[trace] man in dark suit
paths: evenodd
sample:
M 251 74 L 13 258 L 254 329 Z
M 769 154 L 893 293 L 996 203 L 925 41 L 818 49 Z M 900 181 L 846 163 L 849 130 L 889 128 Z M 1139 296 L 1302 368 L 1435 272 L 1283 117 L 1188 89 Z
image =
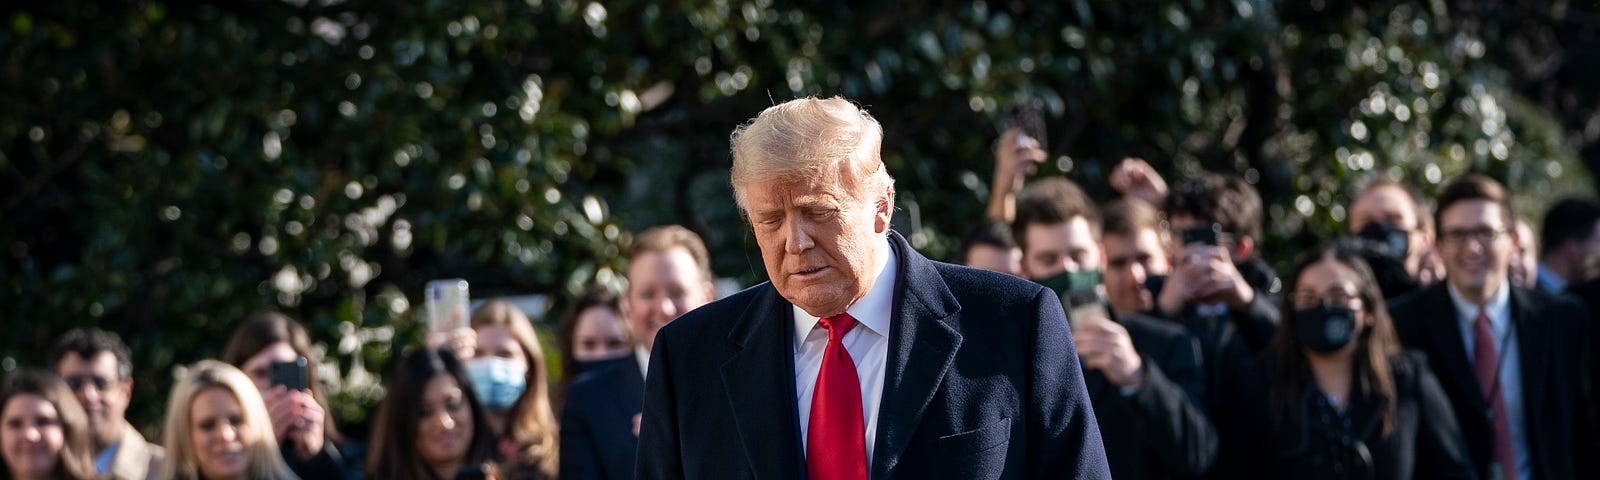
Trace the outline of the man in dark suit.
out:
M 894 189 L 878 151 L 883 131 L 873 118 L 848 100 L 804 98 L 771 107 L 734 133 L 732 181 L 736 202 L 750 221 L 770 280 L 683 316 L 658 334 L 647 383 L 637 478 L 807 478 L 824 479 L 909 478 L 1109 478 L 1101 443 L 1060 303 L 1052 292 L 1013 276 L 929 261 L 889 229 Z
M 701 238 L 683 227 L 671 225 L 648 229 L 636 238 L 630 249 L 627 275 L 629 286 L 623 305 L 628 325 L 637 343 L 633 354 L 579 377 L 569 386 L 561 415 L 560 476 L 564 479 L 621 479 L 633 477 L 638 439 L 638 423 L 642 408 L 643 388 L 650 348 L 659 329 L 679 316 L 710 301 L 714 297 L 708 255 Z
M 1194 478 L 1208 470 L 1218 446 L 1214 427 L 1199 406 L 1203 384 L 1198 343 L 1182 326 L 1142 314 L 1150 309 L 1152 297 L 1142 284 L 1147 270 L 1165 274 L 1165 251 L 1157 230 L 1160 218 L 1153 208 L 1139 200 L 1120 200 L 1107 207 L 1103 220 L 1080 188 L 1060 177 L 1040 181 L 1024 189 L 1017 200 L 1013 233 L 1024 250 L 1024 269 L 1031 279 L 1062 290 L 1063 298 L 1077 298 L 1088 292 L 1093 300 L 1103 291 L 1106 302 L 1090 300 L 1072 310 L 1072 334 L 1084 368 L 1085 383 L 1098 420 L 1111 473 L 1118 479 Z M 1103 272 L 1103 284 L 1073 285 L 1066 278 L 1086 273 Z
M 1585 198 L 1567 198 L 1550 207 L 1545 214 L 1538 247 L 1537 288 L 1550 293 L 1561 293 L 1583 280 L 1582 272 L 1591 258 L 1600 253 L 1600 202 Z
M 1596 478 L 1597 445 L 1587 357 L 1588 330 L 1584 309 L 1570 299 L 1512 285 L 1506 278 L 1515 236 L 1509 194 L 1498 182 L 1480 175 L 1467 175 L 1446 186 L 1440 193 L 1435 218 L 1438 229 L 1438 250 L 1447 270 L 1445 281 L 1394 301 L 1391 307 L 1397 331 L 1406 347 L 1423 351 L 1451 402 L 1480 478 L 1529 479 L 1563 479 Z

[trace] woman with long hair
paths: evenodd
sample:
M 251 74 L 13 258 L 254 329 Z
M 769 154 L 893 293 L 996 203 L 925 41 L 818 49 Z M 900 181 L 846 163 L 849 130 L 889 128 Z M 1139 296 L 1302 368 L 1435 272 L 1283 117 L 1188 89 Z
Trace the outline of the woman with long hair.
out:
M 1319 248 L 1300 258 L 1289 276 L 1281 323 L 1268 350 L 1267 422 L 1262 440 L 1272 447 L 1272 461 L 1263 463 L 1270 478 L 1398 479 L 1429 478 L 1473 478 L 1462 437 L 1447 397 L 1422 357 L 1402 351 L 1375 277 L 1355 245 L 1341 242 Z
M 244 371 L 261 393 L 268 410 L 274 436 L 280 445 L 286 462 L 296 474 L 304 478 L 351 480 L 361 478 L 361 445 L 343 437 L 336 427 L 312 358 L 312 342 L 306 329 L 290 318 L 278 312 L 260 312 L 252 315 L 235 329 L 220 359 Z M 280 385 L 272 385 L 270 374 L 271 364 L 281 362 L 293 362 L 298 358 L 307 358 L 306 375 L 307 390 L 290 390 Z
M 461 472 L 483 469 L 492 458 L 495 441 L 486 419 L 487 414 L 479 403 L 463 366 L 451 352 L 437 349 L 420 349 L 405 355 L 394 367 L 387 377 L 387 394 L 377 413 L 372 434 L 373 444 L 368 456 L 366 473 L 371 478 L 389 480 L 451 480 Z
M 213 480 L 236 479 L 263 480 L 298 480 L 281 457 L 265 405 L 251 380 L 236 367 L 214 360 L 202 360 L 188 368 L 173 388 L 168 402 L 163 443 L 167 453 L 159 478 L 171 480 Z
M 9 374 L 0 385 L 0 465 L 0 480 L 48 479 L 63 480 L 88 480 L 96 477 L 92 466 L 88 419 L 69 388 L 52 374 L 40 370 L 24 369 Z
M 497 441 L 496 452 L 509 476 L 516 478 L 553 478 L 557 474 L 559 426 L 555 419 L 549 396 L 548 377 L 543 350 L 530 321 L 517 307 L 503 300 L 494 300 L 482 305 L 472 314 L 470 324 L 475 333 L 475 357 L 466 361 L 465 365 L 477 397 L 485 408 L 487 420 Z

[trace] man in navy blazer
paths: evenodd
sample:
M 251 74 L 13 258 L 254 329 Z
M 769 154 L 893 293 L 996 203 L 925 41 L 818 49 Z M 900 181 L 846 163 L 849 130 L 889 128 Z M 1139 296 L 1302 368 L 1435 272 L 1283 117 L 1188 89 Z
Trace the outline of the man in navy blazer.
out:
M 1012 276 L 929 261 L 889 229 L 894 187 L 878 154 L 883 130 L 871 116 L 847 100 L 804 98 L 771 107 L 734 132 L 732 182 L 737 203 L 750 221 L 770 280 L 684 315 L 658 333 L 647 378 L 636 478 L 800 479 L 975 478 L 1109 478 L 1101 441 L 1059 298 L 1047 289 Z
M 714 295 L 707 251 L 701 239 L 683 226 L 669 225 L 651 228 L 638 235 L 629 250 L 627 275 L 629 286 L 623 306 L 629 327 L 636 344 L 633 354 L 614 361 L 599 369 L 580 376 L 569 385 L 560 419 L 560 477 L 567 480 L 622 479 L 633 477 L 638 443 L 638 420 L 641 413 L 646 363 L 651 355 L 649 349 L 659 328 L 686 312 L 710 301 Z

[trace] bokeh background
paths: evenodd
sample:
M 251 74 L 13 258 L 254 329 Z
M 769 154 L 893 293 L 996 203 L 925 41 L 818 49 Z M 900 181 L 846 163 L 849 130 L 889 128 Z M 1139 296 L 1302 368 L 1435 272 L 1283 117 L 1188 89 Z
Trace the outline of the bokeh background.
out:
M 421 289 L 431 278 L 464 277 L 475 296 L 545 294 L 551 310 L 538 321 L 545 332 L 568 298 L 590 283 L 621 285 L 619 255 L 633 230 L 682 222 L 708 239 L 717 275 L 748 285 L 764 280 L 759 255 L 730 198 L 727 139 L 734 127 L 773 103 L 804 95 L 844 95 L 865 105 L 885 126 L 884 154 L 900 194 L 896 227 L 927 255 L 948 259 L 962 233 L 982 215 L 993 170 L 991 148 L 1009 106 L 1026 100 L 1044 105 L 1051 157 L 1039 175 L 1068 175 L 1101 200 L 1112 196 L 1105 177 L 1121 157 L 1144 157 L 1171 179 L 1202 170 L 1239 174 L 1257 185 L 1267 205 L 1265 257 L 1281 263 L 1294 251 L 1342 232 L 1343 206 L 1357 186 L 1379 176 L 1400 180 L 1427 192 L 1464 171 L 1489 173 L 1515 188 L 1522 213 L 1537 224 L 1545 204 L 1562 195 L 1592 195 L 1600 160 L 1600 6 L 1595 1 L 1227 1 L 901 2 L 730 0 L 592 2 L 579 0 L 362 2 L 256 0 L 223 2 L 27 2 L 0 15 L 0 370 L 43 365 L 52 338 L 73 326 L 98 326 L 122 333 L 134 349 L 138 380 L 131 418 L 149 432 L 161 410 L 174 366 L 218 354 L 230 330 L 252 310 L 279 309 L 307 324 L 318 338 L 338 418 L 360 424 L 382 394 L 379 372 L 394 353 L 420 341 Z

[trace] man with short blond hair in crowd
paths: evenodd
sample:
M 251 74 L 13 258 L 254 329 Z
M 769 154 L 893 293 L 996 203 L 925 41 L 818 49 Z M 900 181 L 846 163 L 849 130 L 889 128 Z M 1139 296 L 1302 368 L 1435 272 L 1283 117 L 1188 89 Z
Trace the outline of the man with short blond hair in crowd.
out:
M 895 186 L 880 155 L 883 129 L 873 117 L 847 99 L 802 98 L 768 108 L 732 135 L 734 201 L 750 224 L 770 281 L 705 306 L 661 329 L 651 359 L 640 444 L 638 479 L 745 478 L 860 480 L 876 478 L 1109 478 L 1099 435 L 1060 302 L 1052 292 L 1012 276 L 927 260 L 890 229 Z
M 163 448 L 146 440 L 124 417 L 129 406 L 133 389 L 131 351 L 117 334 L 94 328 L 80 328 L 68 331 L 58 339 L 50 355 L 51 367 L 72 391 L 87 415 L 95 454 L 94 465 L 96 473 L 104 478 L 115 480 L 132 480 L 150 478 L 164 459 L 165 452 Z
M 668 225 L 648 229 L 636 237 L 628 253 L 627 279 L 629 283 L 623 299 L 624 316 L 635 344 L 631 360 L 617 362 L 578 377 L 569 386 L 561 416 L 560 477 L 566 480 L 633 478 L 638 444 L 638 422 L 652 348 L 659 330 L 680 316 L 714 299 L 714 290 L 707 249 L 699 236 L 682 226 Z

